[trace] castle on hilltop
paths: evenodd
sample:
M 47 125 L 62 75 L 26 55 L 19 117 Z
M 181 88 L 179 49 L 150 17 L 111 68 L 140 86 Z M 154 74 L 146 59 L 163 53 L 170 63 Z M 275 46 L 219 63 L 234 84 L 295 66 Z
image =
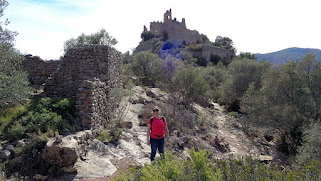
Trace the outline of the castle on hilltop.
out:
M 141 36 L 143 40 L 139 44 L 135 49 L 134 54 L 143 51 L 151 51 L 160 55 L 166 54 L 167 48 L 162 47 L 168 41 L 175 44 L 179 45 L 181 52 L 186 51 L 190 53 L 195 57 L 202 58 L 206 60 L 206 61 L 210 61 L 211 57 L 217 57 L 221 60 L 231 60 L 235 56 L 235 52 L 221 47 L 214 46 L 207 37 L 206 35 L 201 34 L 195 30 L 191 30 L 187 29 L 185 19 L 184 17 L 180 23 L 176 18 L 172 19 L 172 13 L 171 9 L 164 13 L 164 22 L 155 21 L 150 23 L 150 30 L 148 30 L 145 25 L 143 32 Z M 194 49 L 184 49 L 182 45 L 187 46 L 191 44 L 193 45 L 198 44 L 200 48 Z M 145 40 L 144 36 L 148 37 Z
M 178 40 L 187 42 L 188 43 L 201 39 L 201 35 L 198 31 L 194 30 L 190 30 L 186 28 L 185 18 L 182 18 L 182 22 L 177 21 L 176 18 L 172 19 L 172 13 L 171 9 L 167 10 L 164 14 L 164 20 L 163 22 L 155 21 L 150 23 L 150 31 L 154 33 L 156 34 L 154 35 L 161 35 L 166 32 L 168 36 L 168 39 Z M 145 25 L 144 28 L 144 32 L 148 31 L 148 30 Z

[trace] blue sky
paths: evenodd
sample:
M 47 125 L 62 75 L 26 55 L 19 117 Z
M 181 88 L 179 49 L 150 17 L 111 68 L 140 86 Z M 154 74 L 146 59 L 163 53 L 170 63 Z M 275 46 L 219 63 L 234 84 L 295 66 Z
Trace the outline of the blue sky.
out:
M 69 39 L 77 37 L 82 33 L 89 34 L 97 32 L 100 28 L 105 28 L 109 34 L 116 38 L 119 42 L 115 47 L 122 52 L 129 51 L 138 45 L 144 24 L 149 28 L 149 21 L 163 21 L 163 13 L 172 7 L 172 15 L 180 21 L 184 17 L 186 21 L 187 28 L 198 31 L 208 36 L 213 42 L 217 36 L 227 36 L 233 40 L 238 52 L 266 53 L 276 51 L 290 47 L 315 48 L 321 49 L 321 27 L 319 23 L 321 15 L 320 6 L 318 0 L 227 0 L 200 0 L 196 1 L 184 0 L 164 0 L 160 1 L 142 0 L 62 0 L 9 0 L 9 5 L 4 13 L 4 18 L 10 19 L 9 29 L 20 33 L 16 38 L 16 48 L 22 52 L 37 55 L 44 59 L 58 59 L 63 53 L 63 42 Z

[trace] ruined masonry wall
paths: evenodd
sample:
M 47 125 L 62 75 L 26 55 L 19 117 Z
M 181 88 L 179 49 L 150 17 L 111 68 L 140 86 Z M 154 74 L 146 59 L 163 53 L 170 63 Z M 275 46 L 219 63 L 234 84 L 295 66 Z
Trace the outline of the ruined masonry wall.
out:
M 55 60 L 48 61 L 44 61 L 37 56 L 27 55 L 25 58 L 25 59 L 22 64 L 24 66 L 22 66 L 24 71 L 28 72 L 28 79 L 31 84 L 38 85 L 42 85 L 59 67 L 61 63 L 61 61 Z
M 57 72 L 52 77 L 47 80 L 45 88 L 45 93 L 50 97 L 64 97 L 76 99 L 76 108 L 79 112 L 79 119 L 85 129 L 102 127 L 106 127 L 111 114 L 115 109 L 118 102 L 111 93 L 114 88 L 121 88 L 121 75 L 122 65 L 119 52 L 113 48 L 106 46 L 96 45 L 94 46 L 87 46 L 83 48 L 76 49 L 70 52 L 63 58 L 63 62 Z
M 48 97 L 54 97 L 71 98 L 76 100 L 76 108 L 79 113 L 79 117 L 77 120 L 83 129 L 91 129 L 99 131 L 99 128 L 106 127 L 113 111 L 115 110 L 119 101 L 112 94 L 113 90 L 121 87 L 121 79 L 122 63 L 120 57 L 120 52 L 111 47 L 100 45 L 92 45 L 70 51 L 60 60 L 59 68 L 55 67 L 51 67 L 52 69 L 56 68 L 54 73 L 48 73 L 42 78 L 46 77 L 44 92 Z M 44 62 L 40 59 L 34 59 L 32 65 L 43 66 Z M 38 74 L 46 70 L 36 69 L 34 74 Z M 30 67 L 26 68 L 30 75 Z

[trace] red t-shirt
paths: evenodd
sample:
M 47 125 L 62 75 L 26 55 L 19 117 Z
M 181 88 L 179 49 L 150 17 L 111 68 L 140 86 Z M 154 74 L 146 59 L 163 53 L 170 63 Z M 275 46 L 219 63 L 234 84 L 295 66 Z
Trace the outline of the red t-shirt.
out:
M 151 129 L 151 138 L 156 139 L 160 139 L 164 137 L 165 129 L 165 125 L 167 125 L 167 123 L 165 117 L 163 122 L 162 117 L 158 117 L 160 118 L 158 119 L 154 117 L 153 116 L 153 121 Z M 151 120 L 149 118 L 148 124 L 151 124 Z

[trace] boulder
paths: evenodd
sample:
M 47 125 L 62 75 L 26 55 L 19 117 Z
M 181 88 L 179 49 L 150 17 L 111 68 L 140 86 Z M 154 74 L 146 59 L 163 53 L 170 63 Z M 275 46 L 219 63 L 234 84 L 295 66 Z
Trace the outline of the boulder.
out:
M 87 131 L 82 131 L 77 133 L 72 137 L 77 140 L 78 144 L 82 144 L 83 143 L 89 139 L 93 137 L 93 134 L 91 130 L 85 130 Z
M 27 139 L 23 139 L 18 141 L 16 146 L 18 147 L 22 147 L 23 146 L 28 142 L 30 141 Z
M 146 92 L 146 95 L 152 98 L 156 98 L 158 96 L 152 91 L 154 90 L 150 90 Z
M 47 176 L 44 176 L 40 174 L 36 174 L 33 178 L 36 180 L 43 180 L 47 179 Z
M 269 155 L 259 155 L 259 160 L 263 163 L 267 164 L 272 162 L 273 161 L 273 157 Z
M 71 165 L 67 167 L 63 167 L 62 170 L 63 172 L 68 173 L 73 173 L 77 172 L 76 168 L 72 165 Z
M 124 122 L 124 126 L 129 129 L 131 129 L 133 125 L 133 123 L 129 121 L 128 122 Z
M 139 97 L 137 101 L 137 103 L 141 104 L 145 104 L 145 100 L 146 101 L 143 97 Z
M 19 155 L 21 156 L 16 157 L 11 160 L 10 161 L 10 165 L 12 168 L 16 168 L 22 165 L 25 158 L 25 156 L 23 155 Z
M 79 160 L 75 163 L 74 167 L 77 171 L 76 179 L 77 178 L 85 178 L 104 177 L 109 176 L 113 174 L 117 171 L 117 169 L 111 162 L 107 157 L 102 157 L 96 153 L 92 151 L 88 151 L 88 152 L 85 158 L 85 161 Z
M 136 99 L 132 101 L 132 104 L 137 104 L 138 102 L 138 100 Z
M 273 159 L 273 157 L 269 155 L 260 155 L 259 157 L 260 161 L 272 161 Z
M 4 151 L 0 151 L 0 160 L 5 160 L 9 158 L 11 154 L 11 152 L 7 150 L 2 150 Z
M 70 165 L 75 163 L 79 157 L 78 146 L 78 144 L 76 140 L 72 137 L 65 137 L 60 140 L 60 138 L 53 138 L 48 141 L 42 153 L 42 158 L 47 162 L 56 165 L 60 167 L 65 167 L 70 166 Z

